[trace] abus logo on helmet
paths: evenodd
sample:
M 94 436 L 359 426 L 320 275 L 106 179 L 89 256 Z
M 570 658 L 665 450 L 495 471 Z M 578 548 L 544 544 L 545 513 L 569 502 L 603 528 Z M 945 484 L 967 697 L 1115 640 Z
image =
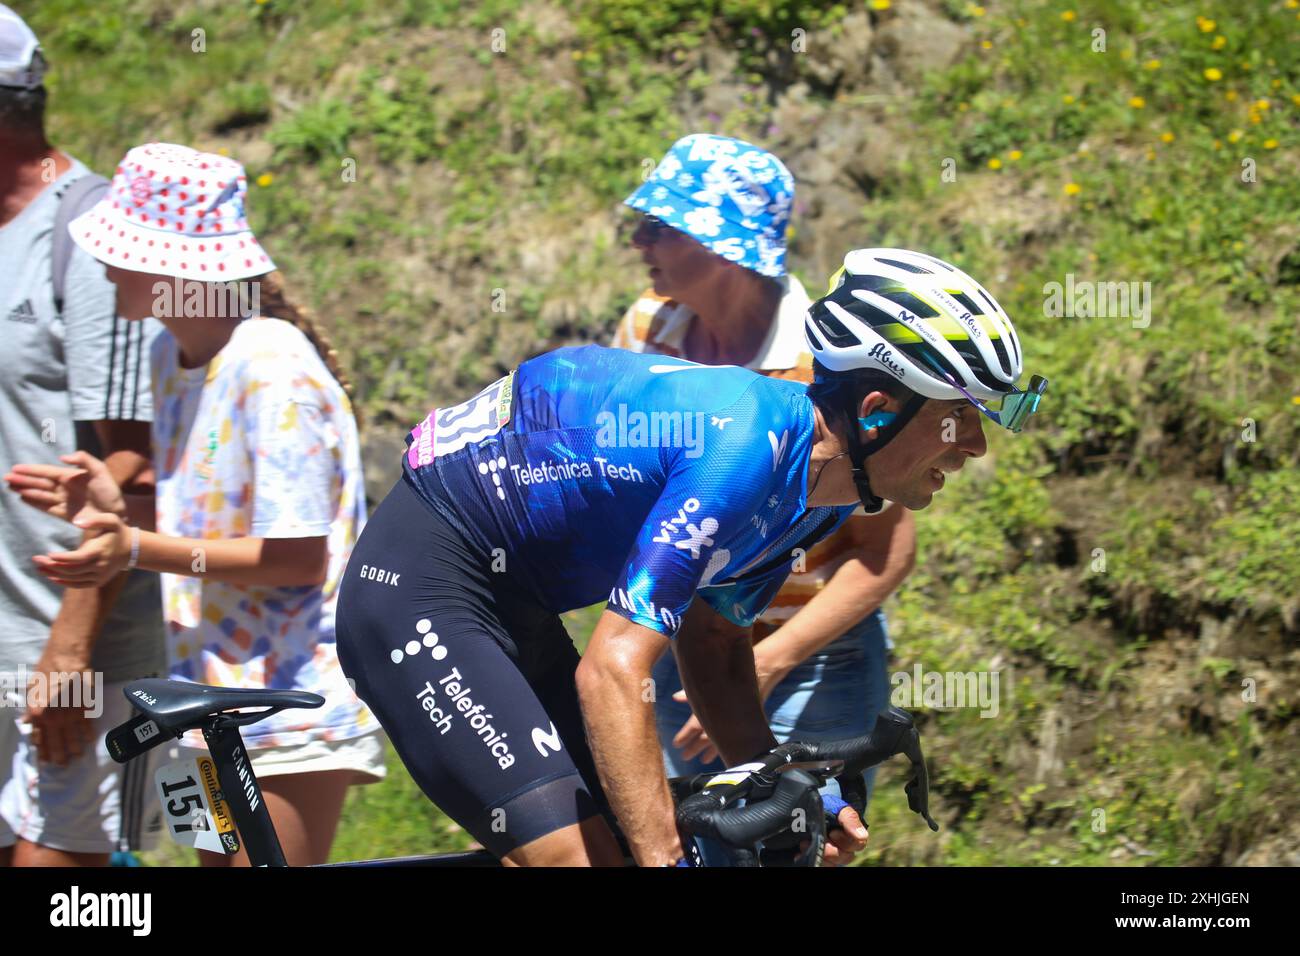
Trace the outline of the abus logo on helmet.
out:
M 894 360 L 892 350 L 882 343 L 877 343 L 868 351 L 868 357 L 876 360 L 881 366 L 901 380 L 905 374 L 905 369 L 900 363 Z
M 978 339 L 983 335 L 983 331 L 980 329 L 971 312 L 967 311 L 963 311 L 959 318 L 969 329 L 973 339 Z

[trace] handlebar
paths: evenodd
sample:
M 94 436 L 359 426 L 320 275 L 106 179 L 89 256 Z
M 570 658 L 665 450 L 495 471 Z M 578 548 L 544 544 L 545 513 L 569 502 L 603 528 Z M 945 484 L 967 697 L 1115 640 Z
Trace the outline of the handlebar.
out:
M 905 786 L 909 808 L 923 817 L 932 832 L 940 829 L 929 813 L 929 777 L 912 715 L 892 706 L 880 712 L 870 733 L 861 737 L 835 741 L 812 742 L 794 741 L 782 744 L 753 761 L 715 774 L 698 775 L 686 781 L 683 789 L 692 791 L 678 802 L 677 822 L 685 833 L 714 838 L 735 849 L 751 853 L 756 845 L 792 829 L 792 822 L 804 824 L 795 831 L 811 843 L 802 856 L 811 866 L 820 862 L 826 822 L 818 788 L 834 775 L 846 799 L 861 814 L 865 809 L 865 791 L 861 778 L 862 772 L 898 754 L 907 755 L 913 770 Z M 795 815 L 802 809 L 805 815 L 801 820 Z

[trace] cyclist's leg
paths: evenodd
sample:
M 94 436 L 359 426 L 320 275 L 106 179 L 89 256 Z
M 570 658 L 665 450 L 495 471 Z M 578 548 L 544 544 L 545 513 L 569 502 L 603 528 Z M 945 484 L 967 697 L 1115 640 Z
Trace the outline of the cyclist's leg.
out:
M 510 866 L 623 866 L 625 862 L 623 851 L 603 816 L 593 816 L 579 823 L 562 828 L 521 846 L 504 857 L 503 864 Z
M 508 580 L 492 581 L 488 563 L 400 481 L 377 511 L 354 548 L 341 589 L 338 610 L 339 657 L 345 672 L 384 728 L 402 761 L 427 796 L 495 855 L 504 857 L 546 836 L 599 816 L 599 808 L 568 749 L 568 742 L 530 686 L 535 674 L 522 671 L 517 646 L 532 651 L 545 634 L 507 633 L 500 620 L 498 598 L 492 589 L 508 586 Z M 580 841 L 570 841 L 563 862 L 576 864 L 592 860 Z M 373 566 L 388 573 L 376 576 L 362 571 Z M 530 654 L 524 653 L 523 668 L 535 664 Z M 527 615 L 516 610 L 513 621 Z

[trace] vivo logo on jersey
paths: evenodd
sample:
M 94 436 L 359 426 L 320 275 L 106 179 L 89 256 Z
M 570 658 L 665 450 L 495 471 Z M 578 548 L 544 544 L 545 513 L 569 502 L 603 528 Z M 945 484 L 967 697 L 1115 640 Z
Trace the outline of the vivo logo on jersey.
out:
M 868 351 L 868 357 L 875 359 L 881 366 L 901 380 L 905 375 L 905 369 L 899 362 L 895 360 L 893 350 L 882 343 L 877 343 Z
M 660 531 L 651 539 L 657 543 L 673 543 L 677 549 L 689 550 L 693 559 L 699 559 L 700 548 L 714 545 L 713 536 L 719 527 L 718 521 L 712 517 L 704 517 L 697 524 L 688 517 L 700 509 L 702 503 L 693 497 L 686 500 L 675 517 L 660 522 Z M 678 539 L 678 534 L 683 530 L 687 533 L 686 539 Z

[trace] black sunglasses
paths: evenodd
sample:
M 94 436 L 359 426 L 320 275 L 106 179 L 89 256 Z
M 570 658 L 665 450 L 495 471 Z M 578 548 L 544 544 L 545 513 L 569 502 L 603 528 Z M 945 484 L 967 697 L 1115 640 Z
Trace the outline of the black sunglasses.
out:
M 652 244 L 658 241 L 666 231 L 671 231 L 675 228 L 657 217 L 643 214 L 639 219 L 632 219 L 624 220 L 623 227 L 627 241 L 639 232 L 643 238 L 643 243 Z

